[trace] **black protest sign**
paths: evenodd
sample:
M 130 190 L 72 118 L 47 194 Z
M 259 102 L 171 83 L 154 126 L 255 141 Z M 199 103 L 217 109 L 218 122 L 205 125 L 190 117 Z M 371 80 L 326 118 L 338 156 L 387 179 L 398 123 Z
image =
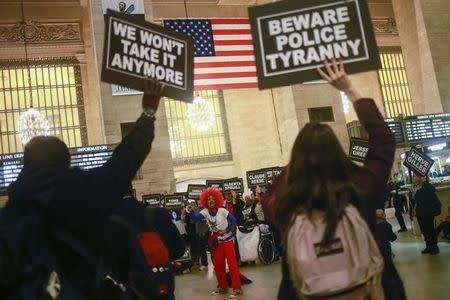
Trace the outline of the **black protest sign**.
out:
M 223 181 L 223 191 L 225 192 L 230 191 L 234 191 L 237 193 L 242 193 L 244 192 L 243 179 L 241 178 L 232 178 Z
M 221 192 L 223 192 L 223 185 L 224 181 L 222 180 L 206 180 L 206 186 L 208 187 L 212 187 L 217 189 Z
M 253 188 L 257 186 L 261 187 L 267 185 L 267 174 L 266 169 L 259 169 L 261 170 L 247 171 L 247 184 L 249 188 Z
M 301 1 L 283 1 L 249 8 L 253 40 L 257 65 L 258 82 L 260 89 L 275 87 L 321 79 L 316 71 L 316 67 L 322 67 L 324 60 L 330 60 L 334 58 L 344 61 L 347 73 L 354 73 L 381 68 L 378 51 L 366 0 L 347 0 L 343 1 L 329 0 L 303 0 Z
M 412 147 L 406 154 L 405 160 L 403 164 L 408 168 L 412 170 L 415 173 L 421 176 L 426 176 L 434 162 L 434 160 L 429 157 L 422 152 L 422 151 L 415 147 Z
M 164 195 L 164 207 L 168 209 L 172 209 L 181 208 L 184 202 L 184 198 L 182 194 L 173 194 L 171 195 Z
M 349 157 L 353 160 L 357 161 L 364 162 L 368 151 L 369 149 L 369 142 L 366 140 L 354 138 L 351 138 L 350 143 L 349 153 Z
M 189 184 L 187 188 L 187 198 L 191 200 L 198 200 L 202 192 L 206 187 L 206 185 L 194 184 Z
M 161 195 L 159 194 L 150 194 L 148 195 L 143 195 L 142 198 L 142 202 L 145 207 L 147 206 L 154 207 L 159 207 L 161 204 Z
M 280 167 L 271 167 L 273 168 L 268 168 L 264 169 L 266 170 L 267 183 L 272 183 L 274 178 L 280 175 L 282 171 L 282 168 Z
M 157 79 L 165 85 L 164 95 L 176 99 L 191 102 L 193 95 L 193 42 L 191 38 L 148 22 L 137 20 L 116 12 L 108 10 L 105 34 L 102 73 L 102 81 L 121 85 L 133 89 L 142 91 L 145 77 Z

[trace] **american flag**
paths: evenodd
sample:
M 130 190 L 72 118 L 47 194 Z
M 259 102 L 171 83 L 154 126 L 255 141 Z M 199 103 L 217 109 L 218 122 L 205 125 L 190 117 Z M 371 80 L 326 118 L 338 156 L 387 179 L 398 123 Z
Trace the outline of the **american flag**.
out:
M 257 88 L 257 79 L 254 52 L 252 41 L 249 19 L 176 19 L 174 20 L 164 20 L 164 27 L 192 37 L 195 43 L 194 50 L 194 90 L 217 90 L 247 88 Z

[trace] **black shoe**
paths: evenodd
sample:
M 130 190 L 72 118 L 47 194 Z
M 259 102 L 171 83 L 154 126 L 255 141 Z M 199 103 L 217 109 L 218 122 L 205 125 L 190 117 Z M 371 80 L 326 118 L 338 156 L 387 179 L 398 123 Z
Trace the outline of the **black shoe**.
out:
M 440 253 L 439 248 L 435 247 L 437 248 L 435 248 L 430 251 L 429 252 L 430 255 L 436 255 Z
M 420 253 L 425 254 L 427 254 L 431 252 L 431 250 L 427 248 L 426 248 Z
M 409 230 L 405 229 L 401 229 L 397 231 L 400 233 L 402 232 L 406 232 Z

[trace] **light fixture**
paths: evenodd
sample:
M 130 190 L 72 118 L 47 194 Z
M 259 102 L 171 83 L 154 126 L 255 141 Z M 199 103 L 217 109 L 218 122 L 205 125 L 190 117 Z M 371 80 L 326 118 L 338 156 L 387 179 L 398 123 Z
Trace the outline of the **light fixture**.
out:
M 21 141 L 24 145 L 28 143 L 33 137 L 38 136 L 46 136 L 50 135 L 49 124 L 44 114 L 40 113 L 37 109 L 33 108 L 32 90 L 31 83 L 30 66 L 28 56 L 27 40 L 26 31 L 26 26 L 24 11 L 24 5 L 23 0 L 21 1 L 22 19 L 22 33 L 24 42 L 25 54 L 27 69 L 29 92 L 30 103 L 30 107 L 26 111 L 22 113 L 19 117 L 17 128 L 18 134 Z M 26 97 L 25 99 L 25 105 L 26 103 Z
M 188 104 L 187 113 L 188 120 L 191 127 L 196 130 L 200 132 L 204 132 L 209 130 L 214 123 L 216 118 L 213 105 L 207 100 L 201 97 L 195 96 L 192 104 Z

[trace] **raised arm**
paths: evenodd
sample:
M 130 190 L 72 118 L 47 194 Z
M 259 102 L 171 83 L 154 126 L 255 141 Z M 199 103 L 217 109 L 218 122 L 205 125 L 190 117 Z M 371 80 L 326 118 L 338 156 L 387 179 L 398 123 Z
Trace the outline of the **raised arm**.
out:
M 385 185 L 389 177 L 393 161 L 395 149 L 395 140 L 391 131 L 385 122 L 380 112 L 372 99 L 367 98 L 363 98 L 357 90 L 352 84 L 345 72 L 342 61 L 338 63 L 333 59 L 333 65 L 326 61 L 325 62 L 326 73 L 320 69 L 317 69 L 321 76 L 337 89 L 344 92 L 348 98 L 353 104 L 360 121 L 363 125 L 369 134 L 369 149 L 363 166 L 373 174 L 378 184 Z
M 144 95 L 142 101 L 143 112 L 136 122 L 134 127 L 131 131 L 122 141 L 115 150 L 110 160 L 101 167 L 89 171 L 87 175 L 91 177 L 91 181 L 96 182 L 99 189 L 103 186 L 107 188 L 113 188 L 118 191 L 125 190 L 134 177 L 137 171 L 140 167 L 151 150 L 151 145 L 154 138 L 154 130 L 155 114 L 158 108 L 160 99 L 163 91 L 163 87 L 157 80 L 146 80 L 145 83 Z

